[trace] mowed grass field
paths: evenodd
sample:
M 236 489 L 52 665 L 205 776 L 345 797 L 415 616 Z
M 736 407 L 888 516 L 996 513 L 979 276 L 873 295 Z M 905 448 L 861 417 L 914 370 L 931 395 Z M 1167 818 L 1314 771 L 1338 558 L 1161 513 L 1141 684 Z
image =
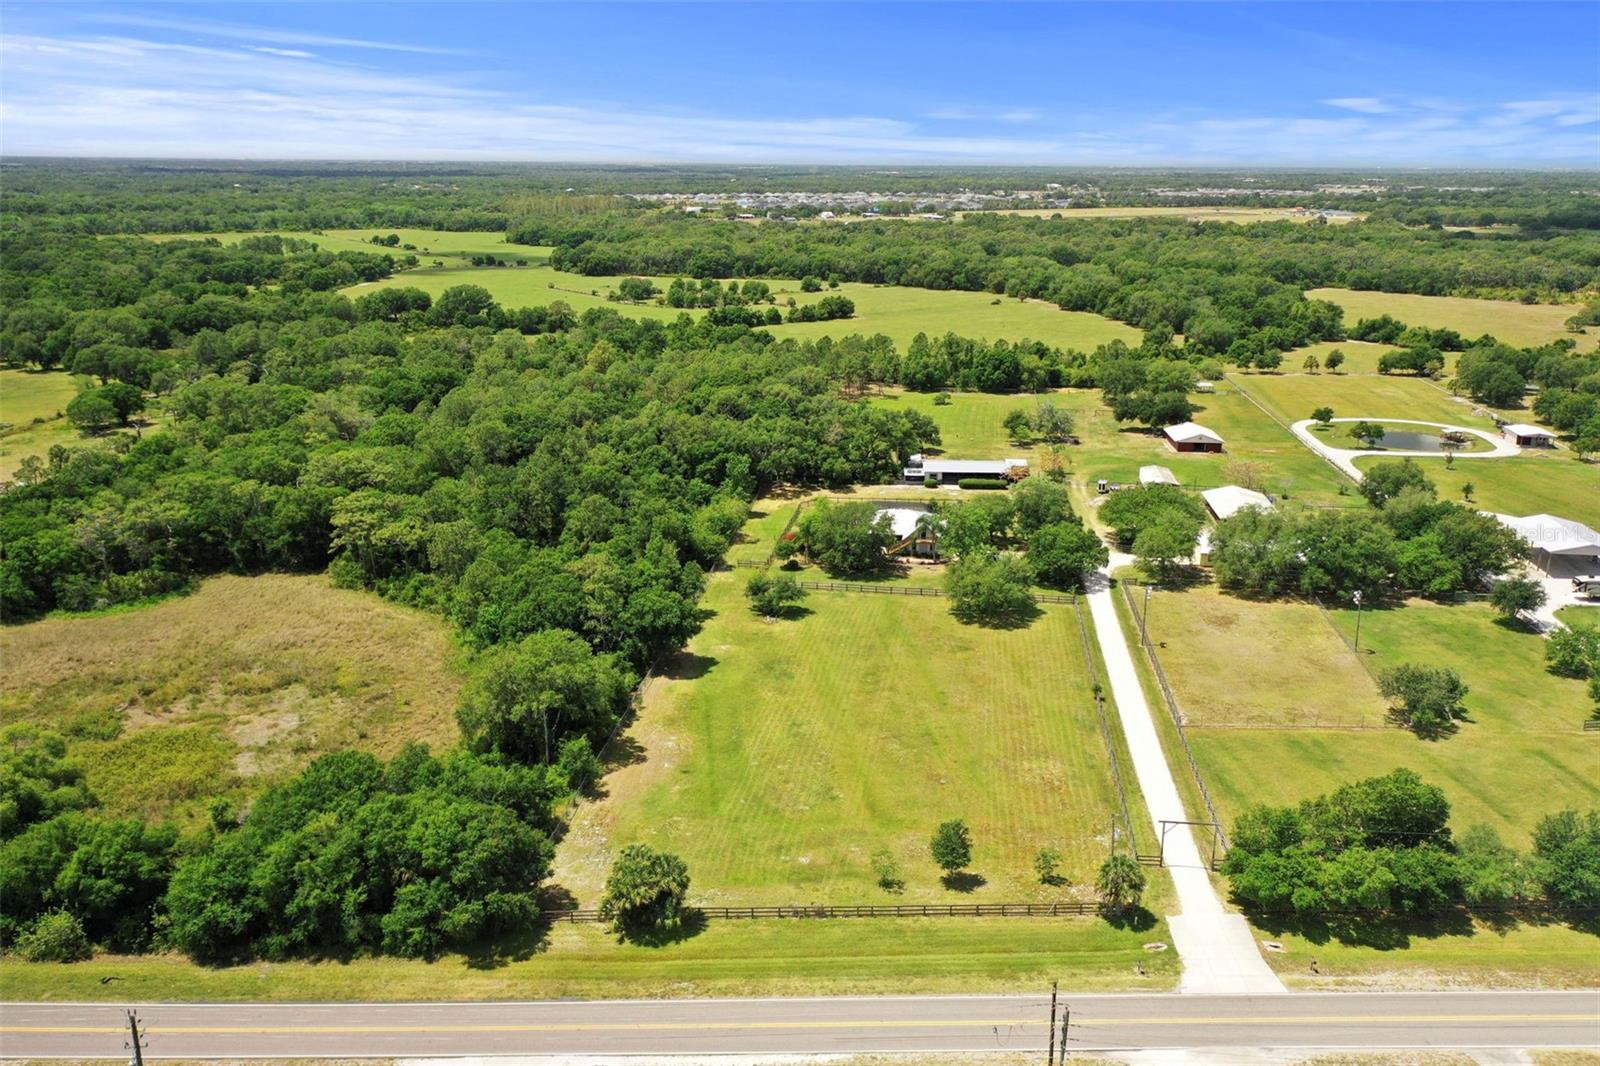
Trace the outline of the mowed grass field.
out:
M 1252 374 L 1230 379 L 1287 424 L 1309 418 L 1318 407 L 1331 406 L 1336 417 L 1362 418 L 1374 421 L 1397 420 L 1421 420 L 1453 424 L 1494 432 L 1494 421 L 1485 414 L 1475 413 L 1475 404 L 1463 397 L 1457 397 L 1428 382 L 1411 376 L 1349 375 L 1287 373 L 1283 374 Z
M 1152 590 L 1147 602 L 1141 589 L 1134 592 L 1139 611 L 1148 603 L 1146 627 L 1189 726 L 1244 725 L 1383 725 L 1387 707 L 1372 678 L 1315 604 L 1297 601 L 1255 602 L 1224 594 L 1208 583 L 1183 590 Z
M 817 293 L 801 293 L 798 279 L 767 279 L 781 306 L 791 296 L 804 305 L 836 291 L 852 298 L 858 310 L 852 319 L 769 327 L 778 337 L 843 337 L 853 333 L 889 335 L 903 352 L 919 331 L 938 336 L 948 332 L 971 338 L 1037 340 L 1059 347 L 1089 351 L 1116 338 L 1137 345 L 1143 331 L 1094 314 L 1064 311 L 1050 303 L 1003 298 L 988 293 L 932 290 L 848 283 Z M 452 285 L 483 285 L 501 305 L 511 309 L 563 301 L 580 313 L 593 307 L 609 307 L 629 316 L 670 321 L 685 311 L 652 303 L 632 304 L 607 300 L 624 276 L 587 276 L 558 271 L 549 265 L 551 247 L 508 244 L 503 233 L 381 229 L 375 230 L 283 231 L 282 235 L 316 242 L 324 250 L 406 253 L 405 249 L 374 246 L 368 240 L 375 234 L 397 233 L 403 244 L 414 244 L 424 265 L 378 282 L 358 284 L 343 291 L 352 298 L 380 287 L 418 287 L 436 297 Z M 469 257 L 486 254 L 527 262 L 526 266 L 472 267 Z M 151 239 L 214 239 L 233 244 L 249 233 L 159 235 Z M 654 278 L 663 292 L 672 278 Z
M 1286 373 L 1300 373 L 1307 355 L 1315 355 L 1320 363 L 1325 363 L 1327 356 L 1335 350 L 1342 352 L 1345 357 L 1344 362 L 1334 371 L 1322 371 L 1332 376 L 1378 374 L 1378 362 L 1384 354 L 1399 350 L 1396 346 L 1351 340 L 1344 341 L 1321 342 L 1284 352 L 1281 370 Z
M 1349 505 L 1360 498 L 1339 493 L 1343 477 L 1225 381 L 1214 393 L 1191 396 L 1199 409 L 1194 420 L 1218 432 L 1226 441 L 1223 455 L 1173 452 L 1160 437 L 1140 427 L 1116 423 L 1097 390 L 1058 390 L 1041 396 L 1074 413 L 1078 443 L 1065 447 L 1063 456 L 1075 480 L 1092 495 L 1097 480 L 1136 483 L 1141 465 L 1167 465 L 1183 483 L 1203 489 L 1229 483 L 1228 466 L 1235 459 L 1262 464 L 1270 492 L 1325 505 Z M 1008 440 L 1002 421 L 1011 409 L 1033 410 L 1037 400 L 1032 394 L 1004 395 L 954 392 L 950 405 L 934 405 L 933 394 L 891 390 L 873 399 L 873 403 L 916 410 L 930 415 L 940 427 L 945 456 L 968 458 L 1038 457 L 1042 445 L 1017 445 Z
M 87 440 L 64 418 L 65 407 L 79 392 L 78 383 L 73 376 L 63 371 L 33 371 L 17 369 L 0 369 L 0 481 L 9 480 L 25 458 L 31 455 L 45 456 L 55 444 L 71 445 Z
M 1510 843 L 1522 848 L 1539 817 L 1567 806 L 1586 810 L 1600 805 L 1600 752 L 1580 730 L 1589 705 L 1581 682 L 1549 675 L 1544 666 L 1544 640 L 1536 634 L 1499 625 L 1487 603 L 1441 605 L 1415 599 L 1398 608 L 1362 612 L 1361 658 L 1375 673 L 1408 661 L 1456 669 L 1471 689 L 1465 701 L 1469 718 L 1454 735 L 1426 741 L 1399 727 L 1354 731 L 1191 728 L 1190 737 L 1210 789 L 1229 821 L 1253 803 L 1285 804 L 1330 791 L 1344 783 L 1407 766 L 1446 791 L 1457 830 L 1480 822 L 1492 826 Z M 1231 684 L 1241 669 L 1292 676 L 1309 670 L 1295 649 L 1298 632 L 1285 625 L 1275 642 L 1243 645 L 1231 657 L 1217 660 L 1207 685 Z M 1332 619 L 1353 640 L 1355 612 L 1338 609 Z M 1273 650 L 1272 664 L 1241 665 L 1251 657 L 1264 658 Z M 1350 670 L 1346 663 L 1332 663 L 1329 675 Z M 1169 647 L 1177 642 L 1169 630 Z
M 1027 628 L 1005 631 L 960 625 L 942 599 L 827 592 L 810 593 L 801 616 L 769 623 L 751 613 L 742 591 L 749 571 L 713 574 L 703 604 L 714 613 L 678 663 L 652 685 L 630 737 L 641 758 L 606 777 L 607 798 L 582 807 L 559 851 L 553 878 L 586 903 L 597 898 L 613 852 L 624 844 L 643 840 L 683 855 L 694 879 L 693 899 L 709 903 L 825 903 L 1090 899 L 1094 872 L 1109 850 L 1110 820 L 1118 804 L 1092 698 L 1074 609 L 1049 604 Z M 948 818 L 964 818 L 972 830 L 977 884 L 958 891 L 944 886 L 926 848 L 935 826 Z M 1041 886 L 1031 866 L 1044 845 L 1061 849 L 1068 885 Z M 869 858 L 882 848 L 900 865 L 905 891 L 893 895 L 878 887 Z
M 1600 528 L 1600 463 L 1577 461 L 1572 452 L 1564 449 L 1525 449 L 1516 457 L 1458 461 L 1451 470 L 1442 459 L 1424 458 L 1416 459 L 1435 483 L 1441 498 L 1463 501 L 1463 487 L 1472 485 L 1470 504 L 1484 510 L 1513 515 L 1551 513 Z M 1365 469 L 1380 458 L 1356 459 L 1357 469 Z
M 1564 322 L 1579 310 L 1579 305 L 1524 304 L 1510 301 L 1365 291 L 1339 288 L 1308 289 L 1306 296 L 1330 301 L 1344 308 L 1346 325 L 1353 326 L 1360 320 L 1388 314 L 1409 326 L 1454 329 L 1469 341 L 1487 333 L 1506 343 L 1524 347 L 1542 345 L 1567 336 L 1577 341 L 1580 350 L 1591 350 L 1600 344 L 1600 333 L 1591 328 L 1587 335 L 1568 332 Z
M 628 944 L 600 925 L 556 925 L 537 940 L 483 956 L 447 956 L 434 962 L 384 958 L 199 967 L 178 956 L 104 957 L 69 965 L 25 963 L 8 957 L 0 966 L 0 992 L 14 1000 L 223 1001 L 414 1001 L 448 999 L 661 998 L 756 995 L 1036 992 L 1058 978 L 1081 990 L 1166 990 L 1175 986 L 1180 964 L 1175 952 L 1146 953 L 1141 944 L 1167 938 L 1164 925 L 1142 931 L 1120 930 L 1097 918 L 987 919 L 772 920 L 711 922 L 692 937 L 661 947 Z
M 242 801 L 322 753 L 358 747 L 388 757 L 413 740 L 441 748 L 457 738 L 454 710 L 459 678 L 451 667 L 455 649 L 443 620 L 355 591 L 336 589 L 321 575 L 210 578 L 195 593 L 139 608 L 44 620 L 0 629 L 0 660 L 6 664 L 0 695 L 0 720 L 34 722 L 64 734 L 86 769 L 88 782 L 108 812 L 195 822 L 215 795 Z

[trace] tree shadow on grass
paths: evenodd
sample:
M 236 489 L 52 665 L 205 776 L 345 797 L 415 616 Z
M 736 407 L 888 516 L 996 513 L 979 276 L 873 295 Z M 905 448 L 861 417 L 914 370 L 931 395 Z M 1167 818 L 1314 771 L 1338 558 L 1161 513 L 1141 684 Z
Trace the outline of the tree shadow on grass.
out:
M 696 680 L 704 676 L 717 666 L 720 660 L 714 657 L 700 655 L 686 651 L 681 651 L 670 657 L 659 675 L 672 680 Z
M 1044 615 L 1043 609 L 1036 603 L 1031 603 L 1025 608 L 1019 607 L 1015 609 L 993 614 L 983 614 L 968 612 L 961 613 L 951 612 L 959 622 L 984 628 L 1002 630 L 1018 630 L 1027 628 Z
M 707 927 L 708 921 L 703 912 L 692 908 L 685 911 L 677 925 L 670 928 L 655 928 L 629 929 L 618 934 L 618 941 L 637 946 L 658 949 L 689 940 L 701 934 Z
M 1157 916 L 1148 909 L 1140 905 L 1112 911 L 1104 911 L 1103 916 L 1108 924 L 1119 930 L 1145 933 L 1157 924 Z
M 1471 719 L 1464 709 L 1458 709 L 1453 719 L 1443 723 L 1431 723 L 1411 722 L 1400 708 L 1391 707 L 1386 716 L 1391 724 L 1411 732 L 1419 739 L 1429 741 L 1442 741 L 1454 736 L 1459 732 L 1462 723 L 1471 724 Z
M 1410 947 L 1413 939 L 1430 939 L 1446 936 L 1470 936 L 1474 930 L 1472 915 L 1464 909 L 1455 908 L 1432 915 L 1407 918 L 1374 914 L 1339 916 L 1308 917 L 1249 913 L 1252 924 L 1277 936 L 1293 933 L 1315 946 L 1335 942 L 1343 945 L 1372 948 L 1378 950 L 1402 950 Z
M 984 885 L 988 882 L 984 876 L 975 872 L 962 870 L 947 873 L 941 878 L 941 882 L 947 890 L 965 893 L 969 893 Z
M 765 617 L 771 621 L 798 621 L 815 614 L 812 609 L 801 604 L 793 603 L 784 606 L 773 614 Z

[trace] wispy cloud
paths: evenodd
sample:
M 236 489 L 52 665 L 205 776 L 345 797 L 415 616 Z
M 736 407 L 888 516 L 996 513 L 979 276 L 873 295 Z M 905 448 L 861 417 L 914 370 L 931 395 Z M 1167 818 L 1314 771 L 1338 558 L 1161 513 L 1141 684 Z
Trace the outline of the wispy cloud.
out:
M 952 107 L 938 109 L 925 113 L 926 118 L 939 121 L 961 121 L 966 122 L 977 121 L 1016 124 L 1036 122 L 1044 118 L 1043 112 L 1029 108 L 987 109 Z
M 1328 106 L 1368 114 L 1388 114 L 1396 109 L 1378 97 L 1338 97 L 1321 101 Z
M 436 55 L 465 55 L 459 50 L 411 43 L 365 38 L 355 38 L 226 22 L 153 16 L 134 13 L 110 11 L 80 14 L 80 20 L 87 23 L 181 32 L 195 36 L 284 45 L 299 45 L 312 47 L 339 48 Z
M 273 158 L 497 159 L 744 162 L 957 161 L 1105 164 L 1204 163 L 1443 163 L 1501 165 L 1548 162 L 1600 164 L 1600 95 L 1530 93 L 1485 103 L 1349 96 L 1242 113 L 1199 107 L 1175 114 L 1093 111 L 1068 116 L 1043 109 L 951 107 L 915 115 L 843 113 L 731 115 L 713 108 L 540 96 L 474 63 L 417 77 L 404 61 L 379 68 L 324 54 L 329 38 L 299 33 L 291 43 L 244 27 L 239 32 L 170 40 L 165 33 L 86 37 L 49 33 L 0 36 L 6 91 L 0 150 L 12 154 Z

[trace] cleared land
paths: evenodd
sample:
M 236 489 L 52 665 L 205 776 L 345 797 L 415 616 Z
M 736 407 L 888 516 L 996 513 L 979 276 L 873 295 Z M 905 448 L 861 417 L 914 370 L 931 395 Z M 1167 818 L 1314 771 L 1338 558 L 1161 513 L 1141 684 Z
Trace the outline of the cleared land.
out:
M 433 963 L 393 958 L 201 968 L 175 956 L 107 957 L 70 965 L 30 964 L 8 958 L 0 967 L 0 987 L 7 998 L 33 1000 L 384 1000 L 583 998 L 645 998 L 749 995 L 1019 991 L 1043 989 L 1051 979 L 1069 975 L 1073 987 L 1088 990 L 1163 990 L 1174 986 L 1180 965 L 1175 952 L 1146 953 L 1141 944 L 1167 938 L 1163 925 L 1143 932 L 1117 929 L 1098 919 L 981 919 L 778 920 L 713 922 L 695 935 L 659 948 L 623 943 L 599 925 L 558 925 L 526 941 L 473 957 L 450 956 Z
M 1306 296 L 1330 301 L 1344 308 L 1347 327 L 1362 319 L 1388 314 L 1410 326 L 1453 329 L 1469 340 L 1488 333 L 1505 342 L 1524 347 L 1542 345 L 1566 336 L 1576 340 L 1583 351 L 1600 345 L 1600 335 L 1592 329 L 1586 336 L 1569 332 L 1564 322 L 1580 309 L 1577 305 L 1524 304 L 1511 301 L 1322 288 L 1307 291 Z
M 641 760 L 608 776 L 604 801 L 582 807 L 559 853 L 554 878 L 584 902 L 596 899 L 614 849 L 640 839 L 680 852 L 696 881 L 692 895 L 701 902 L 768 903 L 1088 899 L 1094 871 L 1105 855 L 1116 797 L 1088 682 L 1077 622 L 1071 607 L 1049 606 L 1026 628 L 1004 631 L 960 625 L 942 599 L 813 592 L 804 603 L 804 616 L 770 623 L 750 613 L 742 592 L 748 571 L 713 575 L 704 603 L 715 614 L 670 673 L 653 684 L 631 736 Z M 959 816 L 969 823 L 975 844 L 972 871 L 983 879 L 961 892 L 943 886 L 926 846 L 937 822 Z M 1042 886 L 1031 868 L 1036 851 L 1047 844 L 1062 849 L 1068 885 Z M 905 891 L 892 895 L 879 888 L 868 860 L 883 848 L 899 863 Z
M 62 371 L 29 371 L 17 369 L 0 369 L 0 482 L 11 478 L 24 459 L 31 455 L 45 456 L 53 445 L 81 443 L 86 440 L 64 417 L 65 406 L 77 395 L 78 386 L 72 375 Z
M 1137 482 L 1139 467 L 1153 463 L 1169 467 L 1183 483 L 1201 489 L 1229 483 L 1228 465 L 1235 459 L 1263 464 L 1269 492 L 1321 504 L 1349 504 L 1359 498 L 1339 495 L 1343 477 L 1227 383 L 1220 383 L 1215 393 L 1192 396 L 1199 409 L 1194 420 L 1222 434 L 1227 451 L 1220 455 L 1176 453 L 1162 439 L 1143 428 L 1116 423 L 1097 390 L 1059 390 L 1042 396 L 1075 414 L 1078 443 L 1065 446 L 1063 457 L 1074 477 L 1092 495 L 1095 482 L 1102 478 L 1121 483 Z M 1031 394 L 1005 395 L 954 393 L 950 405 L 934 405 L 933 394 L 890 391 L 872 401 L 880 404 L 907 407 L 929 414 L 941 428 L 943 455 L 967 458 L 1037 457 L 1043 446 L 1010 443 L 1001 421 L 1011 409 L 1033 410 L 1036 398 Z
M 1314 604 L 1293 601 L 1253 602 L 1222 594 L 1214 585 L 1202 585 L 1183 591 L 1152 590 L 1146 627 L 1189 727 L 1225 725 L 1243 726 L 1383 725 L 1387 708 L 1371 676 Z M 1146 602 L 1138 590 L 1134 598 L 1142 611 Z
M 1516 457 L 1468 461 L 1447 469 L 1442 459 L 1424 458 L 1416 459 L 1435 483 L 1441 498 L 1462 500 L 1464 486 L 1472 485 L 1470 502 L 1479 509 L 1514 515 L 1551 513 L 1600 528 L 1600 463 L 1578 461 L 1569 450 L 1525 449 Z M 1380 460 L 1376 457 L 1355 460 L 1357 467 L 1363 469 Z
M 1300 371 L 1307 355 L 1315 355 L 1320 362 L 1325 362 L 1328 355 L 1335 350 L 1341 351 L 1346 359 L 1336 371 L 1323 371 L 1331 376 L 1378 374 L 1378 362 L 1384 354 L 1399 350 L 1396 346 L 1349 340 L 1343 341 L 1321 342 L 1285 352 L 1283 356 L 1282 370 L 1291 373 Z
M 1253 803 L 1284 804 L 1329 791 L 1343 783 L 1407 766 L 1446 791 L 1458 830 L 1479 822 L 1493 826 L 1508 842 L 1524 848 L 1539 817 L 1564 807 L 1586 809 L 1600 805 L 1599 755 L 1579 729 L 1588 705 L 1580 682 L 1551 675 L 1544 669 L 1543 640 L 1537 634 L 1500 625 L 1485 602 L 1448 606 L 1412 600 L 1403 607 L 1362 612 L 1361 659 L 1376 672 L 1409 661 L 1456 669 L 1471 688 L 1466 700 L 1468 719 L 1453 736 L 1426 741 L 1399 727 L 1357 731 L 1191 729 L 1190 736 L 1208 785 L 1228 820 Z M 1282 670 L 1295 670 L 1292 634 L 1283 634 Z M 1353 640 L 1355 612 L 1332 611 L 1335 622 Z M 1236 661 L 1218 663 L 1216 685 L 1235 675 Z
M 459 679 L 449 668 L 454 648 L 443 621 L 357 591 L 335 589 L 321 576 L 267 575 L 212 578 L 191 595 L 101 615 L 53 618 L 0 630 L 0 659 L 7 663 L 0 712 L 5 722 L 34 721 L 65 734 L 84 763 L 90 785 L 110 813 L 197 820 L 213 795 L 241 801 L 320 754 L 357 747 L 390 756 L 412 740 L 441 747 L 455 740 L 454 705 Z
M 938 336 L 948 332 L 971 338 L 1038 340 L 1056 346 L 1087 351 L 1117 338 L 1137 345 L 1143 333 L 1136 328 L 1089 313 L 1064 311 L 1050 303 L 998 297 L 991 293 L 931 290 L 850 283 L 818 293 L 802 293 L 797 279 L 767 279 L 781 305 L 791 296 L 804 305 L 836 291 L 850 297 L 857 306 L 853 319 L 769 327 L 776 336 L 810 337 L 885 334 L 903 351 L 919 331 Z M 374 246 L 367 240 L 376 233 L 396 233 L 403 243 L 414 244 L 424 265 L 378 282 L 359 284 L 343 291 L 353 297 L 380 287 L 404 286 L 420 288 L 434 296 L 457 284 L 481 284 L 506 308 L 546 305 L 559 299 L 580 313 L 593 307 L 609 307 L 632 317 L 672 320 L 685 311 L 650 303 L 621 303 L 607 299 L 624 276 L 586 276 L 559 271 L 549 266 L 550 247 L 508 244 L 500 232 L 449 232 L 404 229 L 376 230 L 284 231 L 283 235 L 317 242 L 325 250 L 406 253 L 405 249 Z M 524 266 L 473 267 L 469 257 L 486 254 L 528 263 Z M 249 233 L 162 235 L 152 239 L 208 238 L 232 244 Z M 672 278 L 654 278 L 663 291 Z

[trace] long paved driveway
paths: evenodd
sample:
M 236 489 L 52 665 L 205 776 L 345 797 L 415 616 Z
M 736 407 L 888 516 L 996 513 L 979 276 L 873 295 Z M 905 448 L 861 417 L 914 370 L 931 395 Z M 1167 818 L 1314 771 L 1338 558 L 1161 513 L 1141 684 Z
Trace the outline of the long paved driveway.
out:
M 1308 447 L 1325 458 L 1358 483 L 1362 480 L 1362 474 L 1354 463 L 1355 459 L 1368 456 L 1389 458 L 1420 457 L 1441 458 L 1441 453 L 1437 451 L 1394 449 L 1377 450 L 1336 448 L 1325 443 L 1312 432 L 1311 427 L 1319 423 L 1312 419 L 1304 419 L 1292 424 L 1290 430 Z M 1511 457 L 1520 454 L 1520 446 L 1484 430 L 1437 422 L 1386 418 L 1374 420 L 1345 417 L 1331 419 L 1336 423 L 1351 423 L 1371 420 L 1391 424 L 1406 424 L 1470 434 L 1490 444 L 1492 450 L 1484 452 L 1457 452 L 1456 459 L 1482 459 Z
M 1283 985 L 1264 961 L 1245 918 L 1223 908 L 1188 825 L 1172 825 L 1165 832 L 1164 847 L 1167 865 L 1178 893 L 1182 913 L 1167 918 L 1183 967 L 1179 988 L 1181 992 L 1271 994 L 1285 992 Z M 1181 821 L 1187 817 L 1163 750 L 1114 606 L 1108 570 L 1089 576 L 1089 605 L 1116 706 L 1139 784 L 1158 837 L 1162 832 L 1162 820 Z M 1132 556 L 1112 554 L 1109 570 L 1132 564 Z
M 147 1030 L 147 1061 L 179 1058 L 372 1056 L 697 1055 L 1043 1050 L 1049 1034 L 1049 996 L 1039 995 L 580 1002 L 375 1004 L 135 1004 Z M 1139 1048 L 1580 1047 L 1600 1045 L 1600 992 L 1319 994 L 1256 997 L 1155 994 L 1062 996 L 1071 1010 L 1069 1047 L 1084 1051 Z M 10 1058 L 115 1058 L 123 1055 L 124 1017 L 121 1004 L 0 1004 L 0 1054 Z

